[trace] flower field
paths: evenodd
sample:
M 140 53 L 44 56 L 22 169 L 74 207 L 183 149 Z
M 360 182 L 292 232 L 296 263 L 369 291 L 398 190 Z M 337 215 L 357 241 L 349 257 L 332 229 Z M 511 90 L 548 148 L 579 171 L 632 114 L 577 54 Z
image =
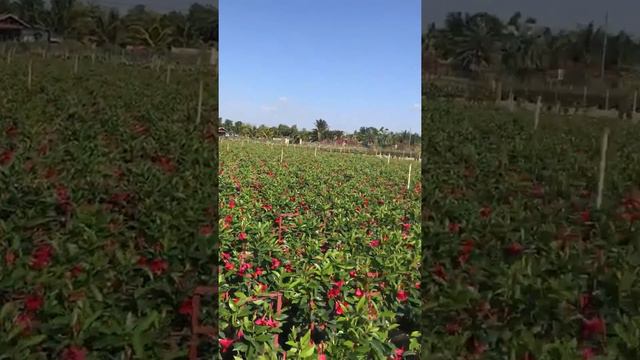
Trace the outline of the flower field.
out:
M 81 60 L 76 75 L 73 60 L 51 59 L 33 59 L 32 86 L 27 88 L 28 59 L 18 56 L 10 64 L 0 63 L 0 163 L 0 359 L 153 359 L 186 358 L 190 333 L 192 309 L 190 299 L 195 287 L 214 285 L 214 243 L 199 229 L 215 226 L 216 145 L 213 122 L 217 109 L 217 89 L 209 69 L 173 71 L 170 84 L 165 83 L 164 73 L 147 68 Z M 205 80 L 202 123 L 195 124 L 200 80 Z M 200 348 L 200 354 L 213 353 L 216 343 L 211 340 Z M 201 321 L 213 323 L 213 316 L 204 313 Z
M 220 247 L 221 267 L 219 271 L 220 309 L 219 340 L 223 359 L 355 359 L 414 359 L 419 344 L 420 290 L 420 178 L 418 164 L 414 162 L 411 186 L 407 191 L 409 162 L 394 160 L 390 162 L 376 157 L 334 152 L 318 152 L 316 157 L 313 148 L 260 144 L 237 141 L 223 141 L 220 145 Z
M 426 202 L 424 258 L 422 355 L 428 359 L 640 359 L 640 279 L 638 269 L 640 262 L 640 127 L 629 122 L 563 117 L 543 114 L 538 130 L 533 132 L 533 113 L 502 113 L 489 108 L 456 106 L 434 100 L 423 114 L 423 133 L 427 134 L 424 190 Z M 610 127 L 602 207 L 596 207 L 603 128 Z

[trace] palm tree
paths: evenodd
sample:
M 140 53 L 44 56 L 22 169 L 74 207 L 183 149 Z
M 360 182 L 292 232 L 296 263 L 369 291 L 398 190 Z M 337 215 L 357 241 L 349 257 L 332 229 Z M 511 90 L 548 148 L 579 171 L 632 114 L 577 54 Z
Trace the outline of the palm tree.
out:
M 319 119 L 315 121 L 315 133 L 316 131 L 318 141 L 320 141 L 323 137 L 324 133 L 326 133 L 329 129 L 328 123 L 324 120 L 323 119 Z
M 116 9 L 111 9 L 108 13 L 104 14 L 100 8 L 94 8 L 92 12 L 91 17 L 94 23 L 94 28 L 93 35 L 98 45 L 117 45 L 122 40 L 124 28 L 118 12 Z

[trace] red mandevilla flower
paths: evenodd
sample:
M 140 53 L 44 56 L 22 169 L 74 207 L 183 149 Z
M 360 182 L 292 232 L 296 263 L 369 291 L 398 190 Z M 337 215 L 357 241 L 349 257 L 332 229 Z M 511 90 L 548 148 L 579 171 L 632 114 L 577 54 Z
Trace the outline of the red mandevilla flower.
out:
M 362 297 L 364 295 L 363 291 L 359 288 L 358 287 L 355 291 L 355 296 L 358 297 Z
M 580 213 L 581 220 L 584 222 L 588 222 L 590 219 L 590 214 L 589 210 L 585 210 Z
M 4 260 L 7 266 L 7 267 L 11 267 L 14 265 L 16 258 L 16 257 L 15 253 L 11 250 L 7 250 L 4 257 Z
M 272 258 L 271 261 L 271 269 L 274 270 L 278 268 L 281 265 L 281 261 L 280 260 L 276 258 Z
M 484 206 L 480 211 L 480 216 L 485 219 L 489 217 L 491 214 L 491 208 Z
M 46 244 L 38 246 L 32 254 L 31 263 L 31 267 L 35 269 L 42 269 L 46 267 L 50 264 L 53 251 L 53 246 Z
M 603 319 L 599 317 L 593 317 L 595 318 L 587 319 L 583 320 L 582 329 L 582 335 L 584 339 L 592 335 L 603 334 L 605 327 L 605 323 Z
M 15 154 L 15 151 L 11 150 L 5 150 L 4 152 L 0 154 L 0 166 L 5 166 L 9 164 L 12 160 Z
M 31 315 L 27 313 L 20 313 L 16 318 L 14 323 L 24 331 L 30 331 L 32 328 L 32 320 L 33 322 L 32 315 Z
M 227 352 L 234 342 L 234 340 L 233 339 L 225 338 L 220 338 L 219 341 L 219 343 L 222 349 L 221 349 L 223 353 L 226 352 Z
M 66 349 L 63 352 L 62 356 L 63 360 L 84 360 L 86 359 L 87 351 L 85 348 L 77 346 L 71 346 Z
M 404 348 L 401 347 L 394 350 L 393 360 L 401 360 L 403 359 L 403 355 L 405 351 Z
M 149 264 L 149 268 L 152 272 L 153 274 L 158 275 L 159 275 L 165 272 L 168 268 L 168 262 L 162 259 L 153 259 Z
M 511 255 L 512 256 L 516 256 L 520 254 L 521 254 L 524 249 L 524 247 L 520 244 L 516 242 L 515 242 L 508 245 L 505 250 L 506 250 L 507 254 Z
M 245 232 L 241 232 L 238 236 L 238 240 L 243 241 L 245 241 L 247 238 L 247 234 Z
M 583 348 L 581 352 L 582 358 L 584 360 L 590 360 L 594 358 L 595 357 L 595 353 L 593 349 L 591 348 Z
M 191 298 L 187 298 L 180 304 L 179 311 L 180 314 L 190 316 L 193 312 L 193 307 L 192 300 Z
M 408 299 L 408 294 L 406 291 L 399 289 L 396 294 L 396 299 L 401 302 L 407 301 Z
M 201 236 L 208 237 L 212 235 L 213 233 L 213 228 L 212 226 L 207 224 L 201 227 L 199 232 Z
M 378 240 L 372 240 L 369 242 L 369 246 L 373 248 L 378 247 L 380 245 L 380 241 Z
M 236 205 L 235 202 L 234 198 L 233 200 L 232 198 L 229 202 L 229 207 L 230 209 L 234 209 Z
M 41 309 L 44 303 L 44 301 L 42 297 L 38 295 L 28 295 L 24 300 L 24 306 L 27 311 L 32 312 L 36 312 Z

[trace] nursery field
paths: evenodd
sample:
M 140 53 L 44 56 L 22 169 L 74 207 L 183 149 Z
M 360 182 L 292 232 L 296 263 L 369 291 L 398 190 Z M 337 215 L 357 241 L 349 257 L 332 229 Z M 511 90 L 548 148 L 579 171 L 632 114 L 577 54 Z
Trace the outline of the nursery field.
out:
M 426 359 L 636 359 L 640 358 L 640 198 L 640 128 L 626 121 L 543 116 L 538 129 L 533 132 L 533 113 L 501 113 L 491 108 L 466 107 L 433 100 L 422 116 L 427 139 L 424 157 L 426 215 L 425 220 L 423 297 L 422 354 Z M 604 127 L 610 128 L 601 209 L 596 207 Z
M 217 87 L 210 71 L 173 71 L 169 85 L 163 72 L 141 67 L 81 61 L 75 74 L 73 60 L 33 59 L 31 88 L 28 87 L 28 59 L 16 56 L 10 64 L 0 63 L 0 161 L 0 359 L 155 359 L 186 358 L 191 336 L 192 295 L 197 286 L 213 286 L 215 278 L 213 241 L 205 230 L 215 227 L 216 183 L 214 121 L 217 110 Z M 201 123 L 196 124 L 200 80 L 205 88 Z M 213 324 L 215 303 L 205 304 L 201 320 Z M 209 339 L 199 348 L 200 355 L 217 352 L 215 340 Z
M 409 162 L 383 159 L 364 155 L 318 152 L 316 157 L 313 149 L 224 141 L 220 145 L 220 268 L 219 273 L 220 309 L 219 340 L 223 359 L 362 359 L 414 359 L 419 344 L 420 290 L 420 163 L 412 162 L 412 181 L 407 190 Z

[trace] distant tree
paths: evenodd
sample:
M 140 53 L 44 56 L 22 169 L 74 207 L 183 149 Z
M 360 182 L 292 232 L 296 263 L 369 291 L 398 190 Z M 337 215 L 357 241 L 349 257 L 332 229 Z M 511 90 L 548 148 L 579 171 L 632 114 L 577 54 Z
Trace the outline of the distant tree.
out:
M 328 123 L 325 120 L 321 119 L 319 119 L 315 121 L 315 127 L 316 137 L 318 141 L 320 141 L 325 137 L 323 136 L 329 129 Z

